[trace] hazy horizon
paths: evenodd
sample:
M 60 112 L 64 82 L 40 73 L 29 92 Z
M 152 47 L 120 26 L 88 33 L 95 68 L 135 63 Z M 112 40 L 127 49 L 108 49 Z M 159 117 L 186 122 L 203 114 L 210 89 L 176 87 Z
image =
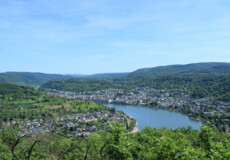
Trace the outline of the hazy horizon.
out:
M 178 65 L 183 65 L 192 64 L 207 63 L 230 63 L 230 62 L 197 62 L 193 63 L 179 64 L 172 64 L 157 66 L 153 66 L 141 68 L 138 68 L 132 71 L 124 72 L 102 72 L 89 74 L 73 73 L 50 73 L 37 71 L 33 72 L 30 73 L 38 73 L 53 74 L 57 74 L 68 75 L 72 75 L 87 76 L 101 74 L 114 74 L 118 73 L 116 74 L 123 73 L 130 73 L 135 71 L 139 69 L 150 68 L 165 66 Z M 31 72 L 29 71 L 7 71 L 3 72 L 0 72 L 0 73 L 13 72 Z
M 136 0 L 129 1 L 113 0 L 109 1 L 103 0 L 92 1 L 88 0 L 50 1 L 40 0 L 38 1 L 10 0 L 8 1 L 0 1 L 0 72 L 14 71 L 25 72 L 36 72 L 62 74 L 81 74 L 88 75 L 102 73 L 110 73 L 131 72 L 141 68 L 153 67 L 176 64 L 185 64 L 201 62 L 230 62 L 230 1 L 226 0 L 203 0 L 199 1 L 191 0 L 180 0 L 176 1 L 166 0 L 159 1 L 153 0 L 136 1 Z

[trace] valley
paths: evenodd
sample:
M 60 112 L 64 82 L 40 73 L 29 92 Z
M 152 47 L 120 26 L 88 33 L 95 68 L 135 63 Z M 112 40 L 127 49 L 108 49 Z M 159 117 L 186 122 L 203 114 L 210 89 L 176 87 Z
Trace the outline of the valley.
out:
M 136 1 L 112 0 L 70 0 L 66 1 L 58 0 L 0 0 L 0 160 L 230 160 L 230 25 L 230 0 L 159 0 Z
M 30 81 L 29 75 L 22 74 L 23 81 L 8 81 L 0 82 L 0 149 L 0 159 L 7 159 L 43 159 L 96 159 L 130 159 L 147 159 L 155 157 L 155 159 L 186 159 L 206 159 L 211 157 L 215 159 L 229 159 L 230 125 L 229 67 L 229 63 L 203 63 L 199 64 L 179 65 L 159 67 L 147 69 L 141 69 L 131 73 L 113 74 L 101 74 L 82 78 L 70 77 L 59 77 L 41 82 L 42 75 L 32 83 L 26 83 Z M 133 132 L 135 127 L 140 127 L 138 132 Z M 106 106 L 100 103 L 108 103 Z
M 182 113 L 190 116 L 191 118 L 202 121 L 205 124 L 224 132 L 230 132 L 230 125 L 229 121 L 230 117 L 229 109 L 230 107 L 230 103 L 218 101 L 212 98 L 205 98 L 195 99 L 191 98 L 187 95 L 185 91 L 178 89 L 161 90 L 150 88 L 137 88 L 126 90 L 128 89 L 114 89 L 110 88 L 110 89 L 95 91 L 91 91 L 78 93 L 66 91 L 50 90 L 45 91 L 49 94 L 51 94 L 69 98 L 76 99 L 93 101 L 103 103 L 120 104 L 133 105 L 170 110 Z

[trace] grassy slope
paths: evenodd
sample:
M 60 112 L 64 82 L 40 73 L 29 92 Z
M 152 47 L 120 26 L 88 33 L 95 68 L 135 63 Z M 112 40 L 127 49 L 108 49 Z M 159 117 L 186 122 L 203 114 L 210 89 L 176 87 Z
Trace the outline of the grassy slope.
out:
M 19 86 L 13 84 L 3 83 L 1 81 L 0 86 L 0 121 L 4 121 L 24 119 L 29 119 L 40 118 L 51 117 L 59 115 L 69 114 L 83 112 L 81 113 L 92 112 L 106 109 L 105 107 L 99 104 L 93 102 L 81 101 L 73 100 L 61 97 L 50 95 L 48 95 L 43 92 L 29 87 Z M 53 113 L 51 110 L 55 109 L 54 106 L 68 106 L 68 110 L 64 109 L 57 108 L 58 112 Z

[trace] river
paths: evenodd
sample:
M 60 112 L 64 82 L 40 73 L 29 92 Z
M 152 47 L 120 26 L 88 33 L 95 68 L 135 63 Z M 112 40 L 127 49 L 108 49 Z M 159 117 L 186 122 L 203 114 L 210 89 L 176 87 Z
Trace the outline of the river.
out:
M 198 121 L 194 121 L 192 120 L 187 116 L 180 113 L 168 111 L 166 110 L 156 109 L 152 108 L 142 107 L 131 105 L 125 105 L 109 104 L 105 104 L 105 106 L 109 107 L 113 107 L 117 110 L 123 111 L 126 114 L 131 116 L 137 120 L 138 124 L 137 129 L 142 130 L 147 126 L 149 126 L 153 128 L 160 128 L 164 127 L 174 129 L 181 127 L 186 127 L 190 126 L 194 129 L 198 129 L 199 130 L 202 123 Z

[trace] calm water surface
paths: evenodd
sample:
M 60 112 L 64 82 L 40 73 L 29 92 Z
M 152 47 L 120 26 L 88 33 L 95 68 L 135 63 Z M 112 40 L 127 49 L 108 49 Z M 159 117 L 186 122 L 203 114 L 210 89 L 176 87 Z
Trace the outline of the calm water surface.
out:
M 160 128 L 164 127 L 174 129 L 181 127 L 186 127 L 190 126 L 194 129 L 200 129 L 201 122 L 190 120 L 188 116 L 179 113 L 173 112 L 169 112 L 171 111 L 157 109 L 142 107 L 130 105 L 123 105 L 109 104 L 105 104 L 105 106 L 109 107 L 113 107 L 117 110 L 123 111 L 125 113 L 133 117 L 137 120 L 138 124 L 138 129 L 141 130 L 145 128 L 147 126 L 149 126 L 153 128 Z

